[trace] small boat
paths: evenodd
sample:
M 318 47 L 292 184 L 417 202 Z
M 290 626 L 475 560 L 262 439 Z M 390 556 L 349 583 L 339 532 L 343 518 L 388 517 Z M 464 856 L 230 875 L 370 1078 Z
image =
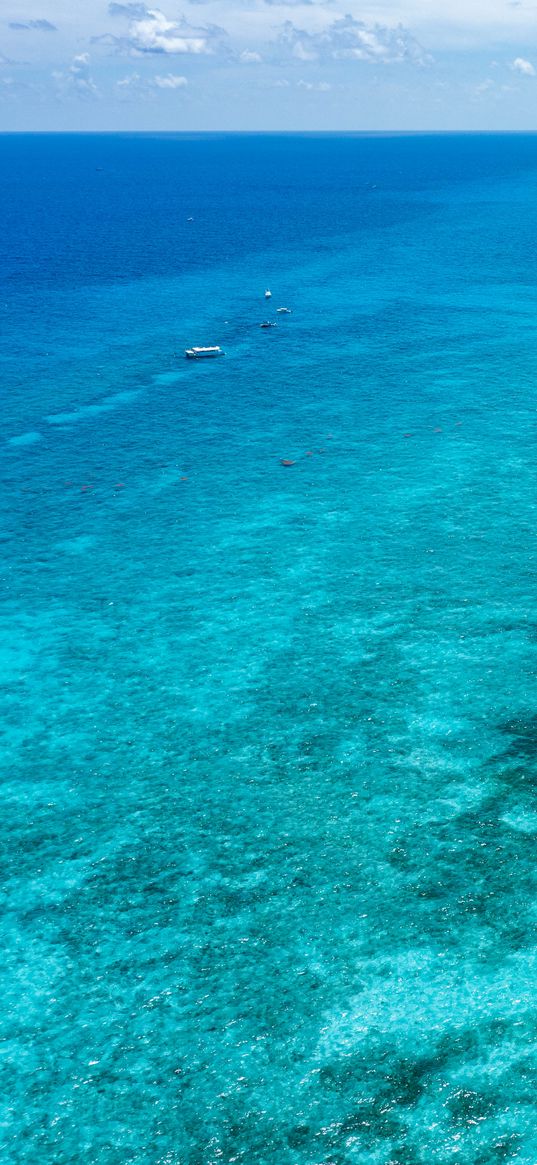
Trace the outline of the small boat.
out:
M 291 309 L 290 309 L 286 307 L 280 307 L 276 309 L 277 313 L 284 314 L 292 314 Z
M 266 289 L 265 294 L 265 299 L 270 299 L 272 296 L 270 289 Z
M 272 321 L 264 321 L 264 322 L 260 324 L 260 328 L 272 328 L 277 326 L 276 322 Z
M 218 346 L 209 346 L 205 347 L 194 347 L 185 349 L 185 357 L 189 359 L 199 359 L 210 358 L 224 355 L 223 350 Z

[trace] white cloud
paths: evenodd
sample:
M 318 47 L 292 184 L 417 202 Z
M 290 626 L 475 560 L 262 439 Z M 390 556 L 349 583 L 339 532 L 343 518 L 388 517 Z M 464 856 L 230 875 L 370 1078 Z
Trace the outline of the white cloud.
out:
M 377 24 L 369 25 L 360 20 L 355 20 L 350 14 L 335 20 L 321 31 L 312 33 L 296 27 L 290 20 L 284 24 L 278 42 L 278 47 L 282 55 L 304 62 L 312 62 L 322 60 L 349 60 L 388 64 L 407 62 L 418 65 L 428 64 L 432 59 L 412 34 L 400 24 L 394 27 Z
M 188 85 L 187 77 L 172 74 L 163 75 L 156 75 L 153 82 L 156 87 L 162 89 L 168 89 L 172 90 L 185 87 Z
M 240 53 L 239 60 L 245 64 L 262 63 L 262 56 L 258 52 L 247 50 L 245 50 Z
M 513 70 L 527 76 L 535 76 L 535 68 L 529 60 L 521 57 L 516 57 L 513 61 L 511 66 Z
M 57 82 L 57 94 L 61 97 L 74 94 L 83 99 L 92 99 L 100 96 L 99 91 L 90 73 L 89 65 L 90 57 L 88 53 L 83 53 L 74 57 L 66 72 L 54 71 L 52 75 Z
M 142 77 L 139 73 L 133 72 L 116 81 L 116 95 L 122 103 L 126 103 L 155 102 L 157 95 L 157 90 L 154 85 Z
M 140 84 L 142 80 L 141 75 L 134 73 L 117 80 L 116 84 L 118 88 L 126 89 L 131 88 Z
M 223 34 L 223 30 L 212 26 L 200 29 L 196 29 L 183 20 L 179 22 L 168 20 L 162 11 L 156 9 L 148 9 L 142 19 L 132 20 L 129 30 L 129 40 L 132 49 L 138 53 L 148 53 L 177 55 L 182 54 L 211 54 L 214 50 L 212 42 Z
M 309 82 L 301 79 L 297 84 L 297 87 L 310 91 L 326 92 L 331 89 L 331 85 L 326 82 Z
M 112 49 L 115 54 L 138 57 L 148 55 L 180 55 L 184 54 L 207 55 L 226 52 L 231 55 L 230 50 L 225 48 L 227 33 L 223 28 L 213 24 L 197 27 L 192 25 L 185 19 L 169 20 L 161 10 L 147 8 L 141 3 L 114 3 L 109 5 L 109 15 L 122 18 L 129 22 L 126 34 L 120 36 L 107 32 L 90 37 L 91 43 Z
M 143 78 L 139 73 L 135 72 L 120 79 L 116 82 L 119 97 L 128 101 L 143 99 L 145 100 L 154 101 L 158 91 L 166 90 L 171 91 L 185 88 L 188 84 L 187 78 L 183 76 L 174 74 L 157 75 L 152 78 Z

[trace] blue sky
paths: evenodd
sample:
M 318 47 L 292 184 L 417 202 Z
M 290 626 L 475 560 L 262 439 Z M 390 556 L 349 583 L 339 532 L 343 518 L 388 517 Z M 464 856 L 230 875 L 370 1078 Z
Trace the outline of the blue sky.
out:
M 144 2 L 94 0 L 3 0 L 0 22 L 0 130 L 151 129 L 313 129 L 376 130 L 399 129 L 537 129 L 537 5 L 521 0 L 377 0 L 364 4 L 348 0 L 163 0 L 162 7 L 147 7 Z

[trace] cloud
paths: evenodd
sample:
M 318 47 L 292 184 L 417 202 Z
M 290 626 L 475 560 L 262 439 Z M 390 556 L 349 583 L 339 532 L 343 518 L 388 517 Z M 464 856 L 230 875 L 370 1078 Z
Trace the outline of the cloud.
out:
M 535 76 L 535 68 L 529 60 L 518 56 L 512 63 L 511 68 L 515 71 L 527 76 Z
M 13 103 L 30 99 L 34 101 L 42 95 L 38 86 L 30 82 L 21 81 L 19 78 L 7 75 L 0 77 L 0 104 Z
M 154 102 L 156 99 L 157 89 L 138 73 L 134 72 L 117 80 L 115 84 L 117 97 L 123 103 Z
M 326 82 L 310 82 L 303 80 L 299 80 L 296 87 L 311 91 L 326 92 L 331 89 L 331 85 Z
M 196 28 L 183 19 L 179 21 L 168 20 L 164 13 L 158 9 L 149 9 L 137 4 L 113 4 L 114 14 L 126 16 L 131 20 L 127 36 L 119 38 L 110 36 L 95 38 L 96 41 L 113 45 L 119 51 L 127 51 L 134 55 L 151 54 L 179 55 L 184 54 L 213 54 L 219 44 L 226 35 L 225 30 L 213 25 Z
M 34 30 L 48 32 L 58 31 L 57 26 L 45 19 L 35 19 L 24 22 L 10 22 L 8 26 L 11 30 L 24 31 Z
M 319 59 L 320 53 L 318 42 L 321 34 L 311 34 L 298 28 L 290 21 L 286 21 L 282 28 L 277 44 L 284 57 L 290 57 L 302 61 L 315 61 Z
M 186 87 L 188 84 L 187 78 L 180 75 L 169 74 L 162 76 L 156 75 L 153 82 L 156 88 L 174 90 L 180 88 Z
M 74 57 L 66 72 L 56 71 L 52 74 L 57 83 L 57 93 L 59 97 L 63 97 L 74 94 L 83 99 L 93 99 L 100 96 L 99 91 L 90 74 L 89 65 L 90 58 L 88 53 L 83 53 Z
M 371 24 L 348 15 L 336 18 L 321 31 L 307 31 L 288 21 L 281 26 L 279 38 L 272 43 L 270 57 L 278 63 L 290 59 L 305 62 L 312 62 L 344 59 L 388 64 L 405 61 L 423 65 L 431 59 L 423 48 L 407 29 L 401 25 L 390 27 L 380 24 Z M 93 38 L 93 42 L 108 46 L 118 53 L 133 56 L 150 55 L 206 55 L 223 54 L 243 64 L 260 64 L 266 55 L 252 46 L 232 51 L 226 31 L 215 25 L 193 26 L 184 17 L 170 18 L 159 8 L 150 8 L 137 1 L 123 3 L 113 0 L 109 5 L 109 14 L 125 20 L 126 32 L 120 36 L 109 34 Z M 313 7 L 313 0 L 281 0 L 283 4 L 305 4 Z M 264 6 L 278 4 L 280 0 L 262 0 Z
M 185 89 L 189 83 L 187 77 L 180 77 L 175 73 L 167 73 L 163 76 L 159 75 L 155 77 L 143 78 L 139 72 L 128 73 L 127 77 L 122 77 L 115 82 L 116 95 L 122 101 L 155 101 L 158 93 L 163 90 L 171 90 Z
M 490 78 L 488 78 L 483 81 L 479 83 L 475 86 L 474 92 L 476 96 L 481 96 L 495 89 L 495 82 Z
M 91 36 L 90 43 L 104 47 L 108 47 L 118 54 L 132 55 L 131 46 L 127 37 L 118 37 L 109 33 Z
M 147 14 L 147 6 L 141 3 L 127 3 L 127 4 L 111 2 L 108 6 L 109 15 L 114 16 L 122 16 L 131 19 L 143 19 Z
M 116 82 L 116 86 L 119 88 L 131 88 L 136 86 L 143 81 L 140 75 L 136 73 L 134 73 L 119 79 Z
M 312 33 L 296 27 L 290 20 L 284 24 L 277 44 L 283 55 L 304 62 L 326 60 L 349 60 L 388 64 L 407 62 L 418 65 L 429 64 L 432 58 L 406 28 L 400 24 L 394 28 L 377 24 L 371 25 L 347 15 L 337 19 L 322 32 Z

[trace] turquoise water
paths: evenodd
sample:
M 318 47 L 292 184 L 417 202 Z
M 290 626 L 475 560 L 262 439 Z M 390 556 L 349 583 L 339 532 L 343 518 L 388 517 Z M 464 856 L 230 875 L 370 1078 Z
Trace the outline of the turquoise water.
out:
M 447 1165 L 537 1161 L 537 872 L 537 621 L 534 602 L 537 556 L 537 137 L 315 138 L 2 138 L 3 503 L 2 508 L 3 941 L 2 1158 L 11 1163 L 127 1165 Z M 181 354 L 192 343 L 221 343 L 226 359 L 193 366 Z

